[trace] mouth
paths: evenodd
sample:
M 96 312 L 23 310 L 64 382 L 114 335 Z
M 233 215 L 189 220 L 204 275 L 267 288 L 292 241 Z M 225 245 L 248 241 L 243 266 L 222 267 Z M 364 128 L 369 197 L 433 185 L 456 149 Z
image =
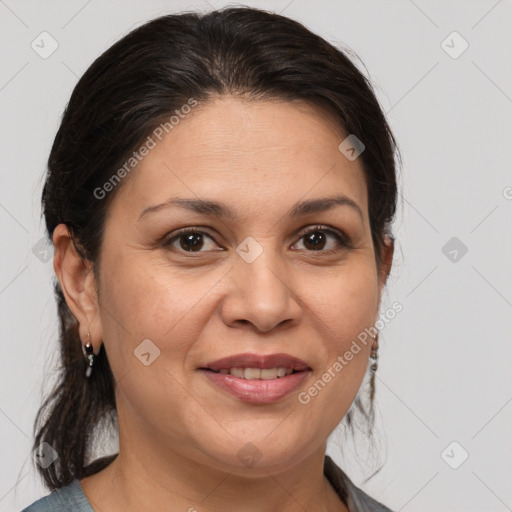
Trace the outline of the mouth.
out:
M 214 370 L 207 368 L 200 368 L 203 370 L 226 375 L 231 375 L 238 378 L 242 378 L 248 380 L 252 380 L 256 379 L 261 380 L 271 380 L 281 378 L 298 372 L 306 371 L 306 369 L 298 370 L 291 368 L 282 367 L 266 368 L 233 367 L 231 368 L 223 368 L 219 370 Z
M 208 363 L 200 369 L 226 375 L 229 374 L 235 377 L 249 380 L 256 379 L 268 380 L 285 377 L 291 374 L 312 369 L 304 361 L 294 356 L 284 353 L 280 353 L 264 355 L 249 353 L 243 353 L 230 356 Z
M 215 387 L 244 402 L 263 403 L 275 402 L 288 395 L 297 389 L 312 370 L 304 361 L 288 354 L 261 355 L 255 354 L 239 354 L 208 363 L 198 369 Z

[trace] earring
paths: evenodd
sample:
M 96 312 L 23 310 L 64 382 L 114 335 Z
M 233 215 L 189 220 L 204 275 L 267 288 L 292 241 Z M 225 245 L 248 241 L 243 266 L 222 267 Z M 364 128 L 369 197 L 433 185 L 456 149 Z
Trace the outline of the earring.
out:
M 373 361 L 370 368 L 373 373 L 375 373 L 378 368 L 378 346 L 379 348 L 378 341 L 378 332 L 373 338 L 374 342 L 372 344 L 372 348 L 370 357 Z
M 88 332 L 87 335 L 88 336 L 88 340 L 86 344 L 85 344 L 83 348 L 84 354 L 87 360 L 87 367 L 85 375 L 88 379 L 90 377 L 92 373 L 92 369 L 94 364 L 95 358 L 94 350 L 92 345 L 90 342 L 90 332 Z

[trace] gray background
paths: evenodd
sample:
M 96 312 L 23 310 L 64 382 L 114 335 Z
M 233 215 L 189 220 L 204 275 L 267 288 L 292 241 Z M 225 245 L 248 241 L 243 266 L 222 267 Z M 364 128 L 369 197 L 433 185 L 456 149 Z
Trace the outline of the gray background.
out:
M 377 454 L 385 467 L 362 488 L 397 511 L 512 511 L 512 391 L 511 352 L 512 305 L 511 226 L 512 198 L 511 151 L 512 73 L 510 65 L 512 3 L 508 1 L 327 1 L 285 0 L 273 2 L 246 2 L 293 17 L 332 42 L 351 47 L 365 63 L 405 159 L 400 183 L 403 191 L 395 229 L 397 240 L 394 268 L 384 298 L 383 310 L 396 300 L 405 307 L 382 331 L 378 381 Z M 57 322 L 51 286 L 53 270 L 49 252 L 39 243 L 44 233 L 39 204 L 46 159 L 63 110 L 75 83 L 95 58 L 127 31 L 158 15 L 197 8 L 203 11 L 228 4 L 223 1 L 26 1 L 0 0 L 1 68 L 0 76 L 1 152 L 0 226 L 2 233 L 0 296 L 2 339 L 0 417 L 1 445 L 0 510 L 17 511 L 46 493 L 31 463 L 32 424 L 43 393 L 55 378 Z M 358 485 L 371 473 L 372 465 L 363 437 L 347 444 L 336 430 L 329 442 L 329 452 Z M 59 43 L 55 52 L 44 60 L 30 45 L 45 30 Z M 463 40 L 450 34 L 455 31 L 470 45 L 464 53 L 453 58 L 463 47 Z

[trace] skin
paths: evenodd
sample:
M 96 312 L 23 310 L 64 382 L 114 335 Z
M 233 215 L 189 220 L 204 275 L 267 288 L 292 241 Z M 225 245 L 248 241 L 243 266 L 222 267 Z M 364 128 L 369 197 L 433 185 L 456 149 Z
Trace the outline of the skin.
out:
M 383 267 L 377 269 L 369 222 L 367 193 L 361 159 L 349 161 L 337 148 L 345 136 L 328 115 L 303 102 L 251 102 L 223 96 L 196 108 L 157 145 L 122 182 L 107 216 L 98 279 L 93 274 L 90 262 L 80 260 L 63 223 L 54 231 L 54 267 L 68 304 L 79 323 L 80 336 L 84 345 L 89 331 L 96 353 L 103 342 L 115 377 L 120 449 L 118 458 L 104 470 L 80 482 L 95 511 L 173 510 L 268 512 L 277 510 L 348 511 L 322 473 L 327 438 L 349 410 L 366 372 L 371 348 L 369 342 L 306 406 L 297 401 L 297 391 L 271 404 L 246 403 L 220 390 L 196 369 L 213 360 L 242 352 L 291 354 L 306 361 L 312 370 L 298 391 L 307 390 L 350 346 L 359 333 L 375 323 L 393 255 L 393 245 L 386 246 Z M 173 206 L 139 217 L 144 209 L 173 197 L 209 199 L 226 203 L 239 216 L 232 219 L 205 216 Z M 297 201 L 327 197 L 337 194 L 348 196 L 360 207 L 361 214 L 346 204 L 291 220 L 285 215 Z M 341 247 L 333 236 L 323 231 L 325 242 L 316 250 L 307 244 L 302 231 L 318 224 L 343 232 L 350 240 L 351 248 Z M 205 232 L 199 252 L 186 252 L 178 239 L 166 248 L 163 243 L 185 226 Z M 262 255 L 249 264 L 234 250 L 249 235 L 263 247 Z M 159 348 L 161 354 L 146 367 L 133 352 L 147 338 Z M 248 442 L 256 446 L 262 456 L 254 467 L 246 467 L 236 455 Z

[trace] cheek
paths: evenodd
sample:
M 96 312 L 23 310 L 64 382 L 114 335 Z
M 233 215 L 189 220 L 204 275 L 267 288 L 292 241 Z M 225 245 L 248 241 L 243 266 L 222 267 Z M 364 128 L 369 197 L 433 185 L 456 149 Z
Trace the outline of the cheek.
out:
M 106 321 L 106 334 L 117 344 L 121 344 L 125 347 L 130 346 L 133 350 L 145 339 L 150 339 L 161 350 L 165 350 L 167 342 L 172 341 L 173 351 L 179 353 L 187 348 L 189 336 L 183 332 L 184 327 L 195 328 L 200 326 L 186 321 L 187 317 L 200 302 L 206 289 L 212 288 L 216 280 L 206 277 L 202 280 L 195 280 L 174 276 L 175 271 L 170 269 L 163 270 L 153 269 L 147 263 L 136 265 L 128 262 L 121 262 L 112 273 L 104 279 L 104 309 L 109 311 L 103 315 Z
M 187 424 L 184 420 L 176 422 L 181 404 L 190 402 L 190 397 L 183 385 L 183 366 L 191 347 L 198 338 L 203 327 L 197 313 L 199 304 L 206 291 L 213 287 L 218 278 L 206 277 L 201 280 L 185 279 L 183 271 L 180 278 L 171 268 L 153 267 L 141 259 L 118 258 L 115 265 L 103 268 L 101 317 L 103 332 L 103 340 L 117 385 L 118 401 L 130 405 L 130 410 L 142 418 L 150 418 L 167 426 L 173 424 L 173 433 L 182 432 L 182 425 Z
M 305 389 L 299 401 L 306 409 L 308 414 L 313 415 L 321 413 L 325 420 L 322 429 L 334 428 L 346 413 L 358 391 L 367 369 L 372 339 L 365 330 L 374 325 L 379 301 L 377 275 L 372 259 L 368 258 L 366 262 L 361 262 L 338 272 L 326 281 L 325 292 L 321 297 L 315 299 L 312 295 L 308 302 L 318 322 L 319 328 L 323 330 L 323 350 L 325 350 L 322 367 L 318 369 L 311 385 Z
M 311 293 L 307 302 L 320 321 L 326 335 L 325 339 L 330 340 L 329 347 L 330 354 L 337 353 L 343 353 L 357 336 L 373 325 L 378 313 L 379 295 L 377 275 L 373 259 L 365 258 L 346 266 L 329 276 L 324 277 L 322 286 L 318 285 L 314 289 L 323 289 L 322 295 Z

